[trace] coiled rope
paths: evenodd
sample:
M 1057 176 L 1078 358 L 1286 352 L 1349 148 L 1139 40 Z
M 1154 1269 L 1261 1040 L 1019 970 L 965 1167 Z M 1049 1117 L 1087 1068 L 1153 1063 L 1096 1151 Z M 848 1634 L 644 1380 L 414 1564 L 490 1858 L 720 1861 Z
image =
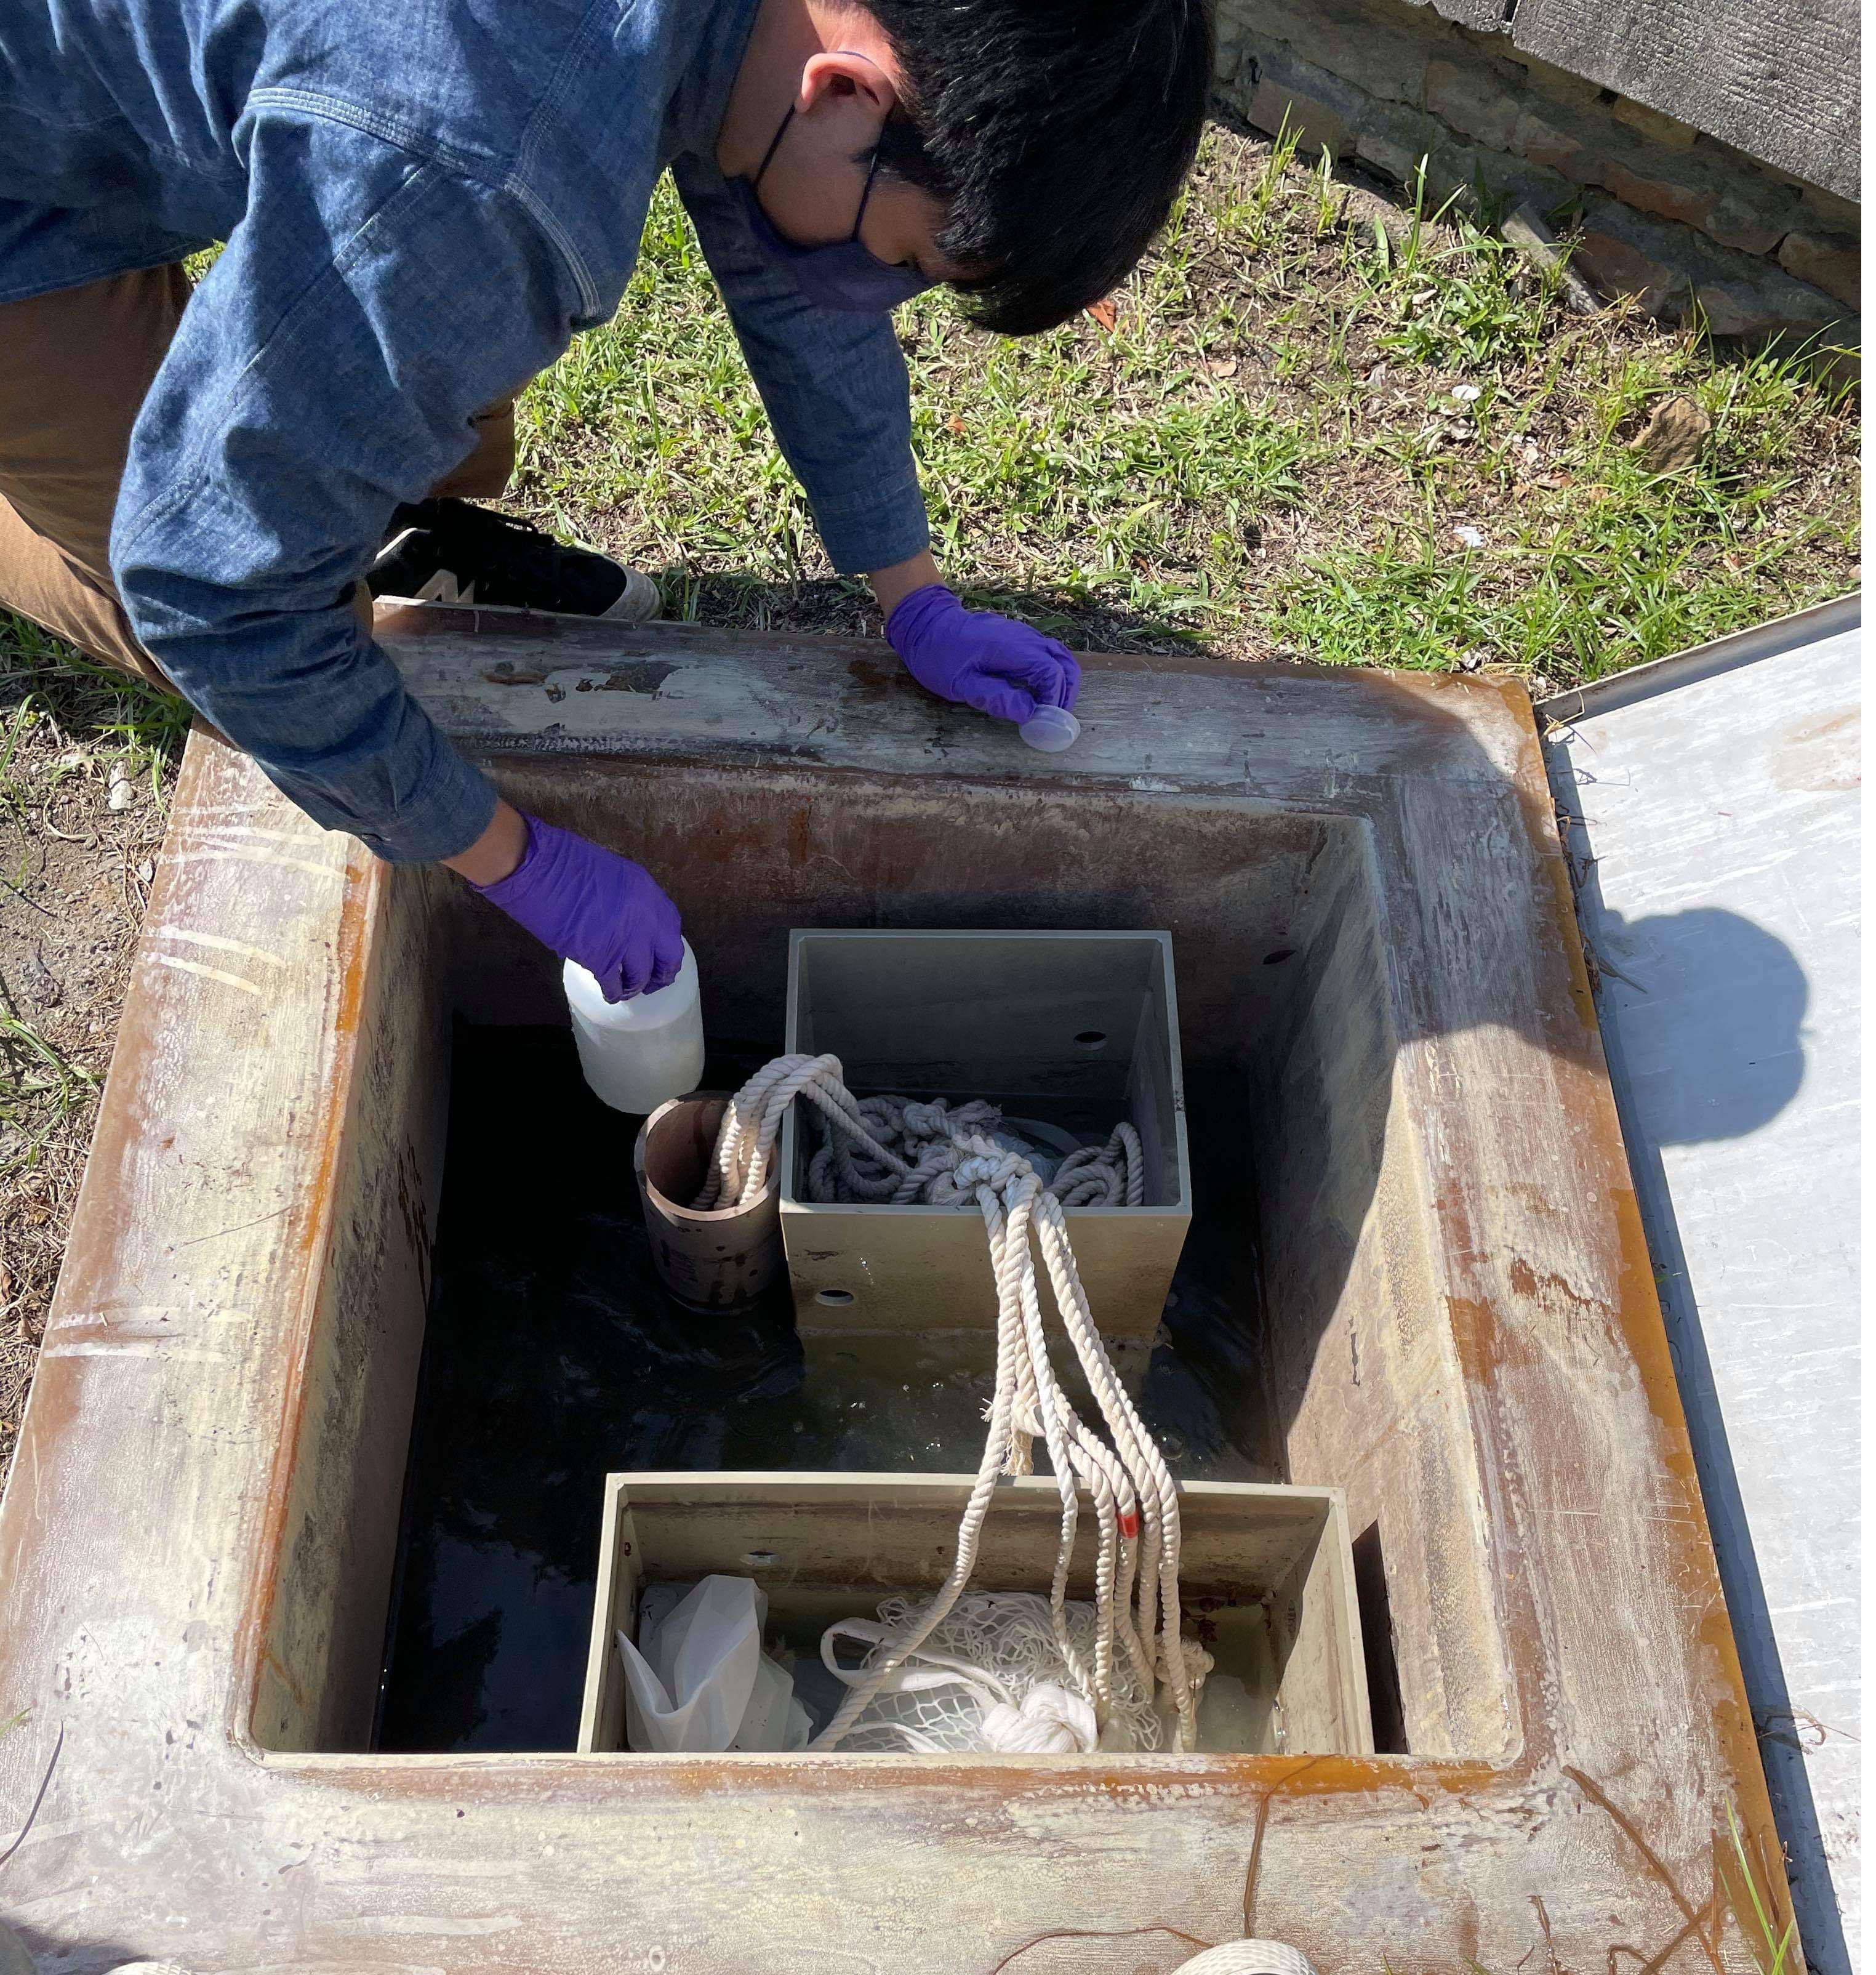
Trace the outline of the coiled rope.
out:
M 776 1057 L 730 1099 L 697 1209 L 751 1204 L 765 1189 L 784 1116 L 797 1096 L 815 1107 L 828 1136 L 809 1167 L 814 1198 L 978 1207 L 986 1224 L 998 1293 L 996 1375 L 984 1452 L 962 1521 L 952 1571 L 928 1604 L 897 1632 L 846 1697 L 813 1747 L 835 1747 L 881 1688 L 945 1617 L 971 1580 L 984 1522 L 999 1477 L 1033 1473 L 1033 1441 L 1045 1441 L 1061 1497 L 1061 1536 L 1048 1602 L 1060 1655 L 1105 1727 L 1111 1707 L 1115 1650 L 1126 1653 L 1143 1693 L 1163 1688 L 1176 1716 L 1175 1747 L 1189 1750 L 1195 1742 L 1195 1684 L 1210 1662 L 1200 1648 L 1180 1638 L 1179 1500 L 1169 1471 L 1113 1371 L 1087 1302 L 1063 1218 L 1064 1206 L 1143 1200 L 1144 1174 L 1138 1136 L 1123 1124 L 1103 1149 L 1069 1155 L 1047 1189 L 1028 1159 L 986 1135 L 999 1114 L 993 1106 L 854 1099 L 835 1056 Z M 1099 1528 L 1092 1661 L 1071 1639 L 1064 1613 L 1068 1571 L 1078 1523 L 1077 1483 L 1091 1494 Z M 1105 1441 L 1078 1417 L 1057 1382 L 1048 1356 L 1032 1242 L 1044 1264 L 1056 1307 L 1107 1429 Z
M 1317 1975 L 1314 1965 L 1301 1951 L 1283 1942 L 1248 1937 L 1210 1948 L 1179 1966 L 1176 1975 Z

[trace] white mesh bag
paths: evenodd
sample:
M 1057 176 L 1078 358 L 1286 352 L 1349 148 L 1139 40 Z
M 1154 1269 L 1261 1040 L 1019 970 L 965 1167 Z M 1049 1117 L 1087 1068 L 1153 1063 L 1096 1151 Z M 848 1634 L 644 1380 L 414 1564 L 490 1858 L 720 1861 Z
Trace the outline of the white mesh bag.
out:
M 843 1739 L 843 1747 L 858 1751 L 930 1753 L 1064 1753 L 1156 1748 L 1164 1727 L 1150 1697 L 1140 1694 L 1130 1666 L 1115 1665 L 1113 1703 L 1105 1730 L 1097 1732 L 1093 1708 L 1073 1678 L 1055 1635 L 1047 1598 L 1027 1592 L 966 1592 L 930 1635 L 897 1669 Z M 823 1637 L 821 1655 L 828 1669 L 848 1686 L 860 1684 L 920 1609 L 920 1602 L 897 1596 L 881 1603 L 877 1622 L 857 1618 L 837 1622 Z M 1064 1609 L 1070 1640 L 1087 1661 L 1092 1655 L 1097 1616 L 1093 1605 L 1071 1602 Z M 843 1664 L 838 1656 L 841 1643 L 863 1649 L 858 1664 Z

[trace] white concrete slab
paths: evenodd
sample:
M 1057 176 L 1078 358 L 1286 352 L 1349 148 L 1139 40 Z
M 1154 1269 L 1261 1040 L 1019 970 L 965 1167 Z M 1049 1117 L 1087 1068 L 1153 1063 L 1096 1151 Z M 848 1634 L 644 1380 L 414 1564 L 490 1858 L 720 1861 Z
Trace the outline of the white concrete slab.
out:
M 1860 600 L 1853 598 L 1548 703 L 1552 779 L 1565 810 L 1585 938 L 1601 968 L 1598 996 L 1607 1049 L 1776 1813 L 1787 1847 L 1805 1954 L 1817 1975 L 1846 1975 L 1859 1964 L 1860 1851 Z

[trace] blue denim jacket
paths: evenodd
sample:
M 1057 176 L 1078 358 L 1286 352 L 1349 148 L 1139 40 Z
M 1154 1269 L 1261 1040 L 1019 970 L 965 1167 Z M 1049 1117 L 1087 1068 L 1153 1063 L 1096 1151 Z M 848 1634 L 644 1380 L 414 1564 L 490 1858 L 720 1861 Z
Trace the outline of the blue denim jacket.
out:
M 891 565 L 927 545 L 927 520 L 910 451 L 907 375 L 890 322 L 817 309 L 763 261 L 713 158 L 717 134 L 756 9 L 749 0 L 11 0 L 0 9 L 0 301 L 164 263 L 218 238 L 228 245 L 196 291 L 136 424 L 113 527 L 111 563 L 133 626 L 184 693 L 313 817 L 402 861 L 453 854 L 487 827 L 495 798 L 486 777 L 441 738 L 355 618 L 349 598 L 399 501 L 418 500 L 471 449 L 471 416 L 520 386 L 619 305 L 658 172 L 672 169 L 779 437 L 834 561 L 850 572 Z

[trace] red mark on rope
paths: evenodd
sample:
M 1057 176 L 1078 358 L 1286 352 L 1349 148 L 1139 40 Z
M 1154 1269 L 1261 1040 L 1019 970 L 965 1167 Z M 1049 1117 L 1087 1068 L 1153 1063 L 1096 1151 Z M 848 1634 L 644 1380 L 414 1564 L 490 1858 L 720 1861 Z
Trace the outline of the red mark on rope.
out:
M 1130 1510 L 1121 1513 L 1117 1519 L 1120 1534 L 1124 1539 L 1131 1540 L 1137 1536 L 1139 1530 L 1139 1517 L 1136 1511 Z

